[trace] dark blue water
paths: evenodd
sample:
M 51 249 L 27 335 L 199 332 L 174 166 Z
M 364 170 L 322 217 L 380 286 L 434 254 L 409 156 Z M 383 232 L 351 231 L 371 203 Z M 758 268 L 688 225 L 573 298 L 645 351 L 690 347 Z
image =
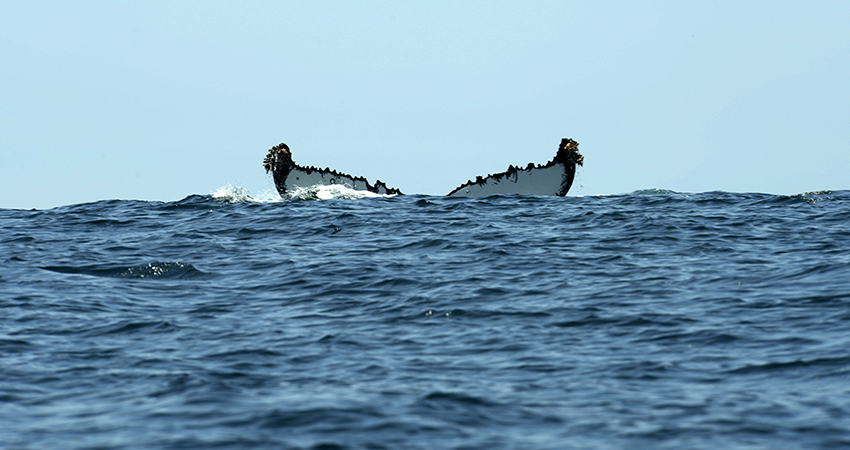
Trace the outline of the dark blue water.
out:
M 786 196 L 714 192 L 698 194 L 643 192 L 623 196 L 550 198 L 507 196 L 467 199 L 421 196 L 274 202 L 231 202 L 211 196 L 191 196 L 179 202 L 104 201 L 39 211 L 0 210 L 0 448 L 21 449 L 255 449 L 640 449 L 809 449 L 850 448 L 850 190 Z

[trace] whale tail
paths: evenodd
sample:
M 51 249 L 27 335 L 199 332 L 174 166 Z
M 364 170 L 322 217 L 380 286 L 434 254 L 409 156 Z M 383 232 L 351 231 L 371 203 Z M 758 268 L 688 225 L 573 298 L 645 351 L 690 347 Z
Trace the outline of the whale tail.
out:
M 540 166 L 530 162 L 525 168 L 519 168 L 512 165 L 504 172 L 489 175 L 485 177 L 478 176 L 475 180 L 470 180 L 449 192 L 447 196 L 457 196 L 476 197 L 500 194 L 516 194 L 558 196 L 566 196 L 572 185 L 575 175 L 577 165 L 583 165 L 583 157 L 578 150 L 578 142 L 569 138 L 563 138 L 554 159 Z
M 373 185 L 361 176 L 357 177 L 326 168 L 322 169 L 314 167 L 302 167 L 293 162 L 290 149 L 284 142 L 269 150 L 262 164 L 266 172 L 271 172 L 277 190 L 282 197 L 287 198 L 298 188 L 309 188 L 315 186 L 341 185 L 350 189 L 368 191 L 376 194 L 387 195 L 402 195 L 401 191 L 397 189 L 388 187 L 384 182 L 377 180 Z
M 564 137 L 554 158 L 544 165 L 530 163 L 524 168 L 509 166 L 507 171 L 470 180 L 449 192 L 448 196 L 476 197 L 500 194 L 521 194 L 532 195 L 565 196 L 571 187 L 574 179 L 577 165 L 583 165 L 583 157 L 578 151 L 578 142 Z M 282 143 L 269 150 L 263 162 L 264 169 L 272 174 L 276 189 L 282 197 L 287 198 L 298 188 L 309 188 L 315 186 L 341 185 L 350 189 L 368 191 L 376 194 L 389 195 L 403 195 L 399 189 L 389 187 L 378 179 L 373 185 L 361 176 L 357 177 L 326 168 L 303 167 L 294 163 L 289 147 Z

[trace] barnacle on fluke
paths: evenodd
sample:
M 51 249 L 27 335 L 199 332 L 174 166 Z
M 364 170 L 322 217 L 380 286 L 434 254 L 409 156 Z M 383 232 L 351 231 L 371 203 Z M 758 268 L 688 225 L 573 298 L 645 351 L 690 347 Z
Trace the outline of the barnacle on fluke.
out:
M 553 159 L 544 165 L 529 163 L 524 169 L 510 165 L 507 171 L 470 180 L 451 191 L 446 195 L 476 197 L 499 194 L 514 194 L 566 196 L 573 182 L 577 165 L 583 165 L 583 157 L 578 151 L 578 142 L 565 137 L 560 143 L 558 151 Z M 281 196 L 287 197 L 297 188 L 306 188 L 319 185 L 341 185 L 351 189 L 367 191 L 379 194 L 394 195 L 402 195 L 401 191 L 395 188 L 390 188 L 378 179 L 374 185 L 361 176 L 356 177 L 327 168 L 303 167 L 293 163 L 290 148 L 282 142 L 268 151 L 263 163 L 264 170 L 272 173 L 276 188 Z

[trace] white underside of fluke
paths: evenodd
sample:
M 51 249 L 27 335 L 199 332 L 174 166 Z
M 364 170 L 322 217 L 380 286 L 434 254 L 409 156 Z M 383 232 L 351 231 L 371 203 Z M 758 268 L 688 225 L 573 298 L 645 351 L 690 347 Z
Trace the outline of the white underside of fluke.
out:
M 448 195 L 459 197 L 478 197 L 490 195 L 507 194 L 540 195 L 552 196 L 557 194 L 566 177 L 564 165 L 559 163 L 543 168 L 522 169 L 497 175 L 493 175 L 483 178 L 481 182 L 473 182 Z
M 320 185 L 304 188 L 298 187 L 289 194 L 293 200 L 320 200 L 343 199 L 378 198 L 389 198 L 396 195 L 377 194 L 367 190 L 358 190 L 341 185 L 337 184 L 333 185 Z
M 512 172 L 489 176 L 478 182 L 473 182 L 449 195 L 456 197 L 478 197 L 503 194 L 538 195 L 551 196 L 556 195 L 566 177 L 564 164 L 555 164 L 546 168 L 519 169 Z M 290 171 L 286 181 L 286 191 L 291 193 L 299 189 L 311 188 L 317 186 L 330 186 L 337 185 L 359 191 L 368 191 L 367 182 L 362 179 L 355 179 L 344 174 L 332 173 L 316 170 L 304 170 L 299 167 Z M 377 186 L 377 194 L 386 195 L 388 191 L 382 186 Z

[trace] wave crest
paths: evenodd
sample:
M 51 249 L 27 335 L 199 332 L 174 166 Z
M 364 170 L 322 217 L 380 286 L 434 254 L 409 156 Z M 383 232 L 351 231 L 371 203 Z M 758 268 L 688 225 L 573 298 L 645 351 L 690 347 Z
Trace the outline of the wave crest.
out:
M 151 279 L 182 279 L 203 278 L 209 274 L 195 268 L 192 264 L 176 262 L 157 262 L 142 265 L 129 267 L 123 266 L 46 266 L 41 269 L 59 273 L 76 274 L 110 278 Z
M 679 194 L 680 192 L 672 190 L 666 189 L 655 188 L 646 189 L 638 190 L 632 192 L 632 195 L 660 195 L 675 194 Z

